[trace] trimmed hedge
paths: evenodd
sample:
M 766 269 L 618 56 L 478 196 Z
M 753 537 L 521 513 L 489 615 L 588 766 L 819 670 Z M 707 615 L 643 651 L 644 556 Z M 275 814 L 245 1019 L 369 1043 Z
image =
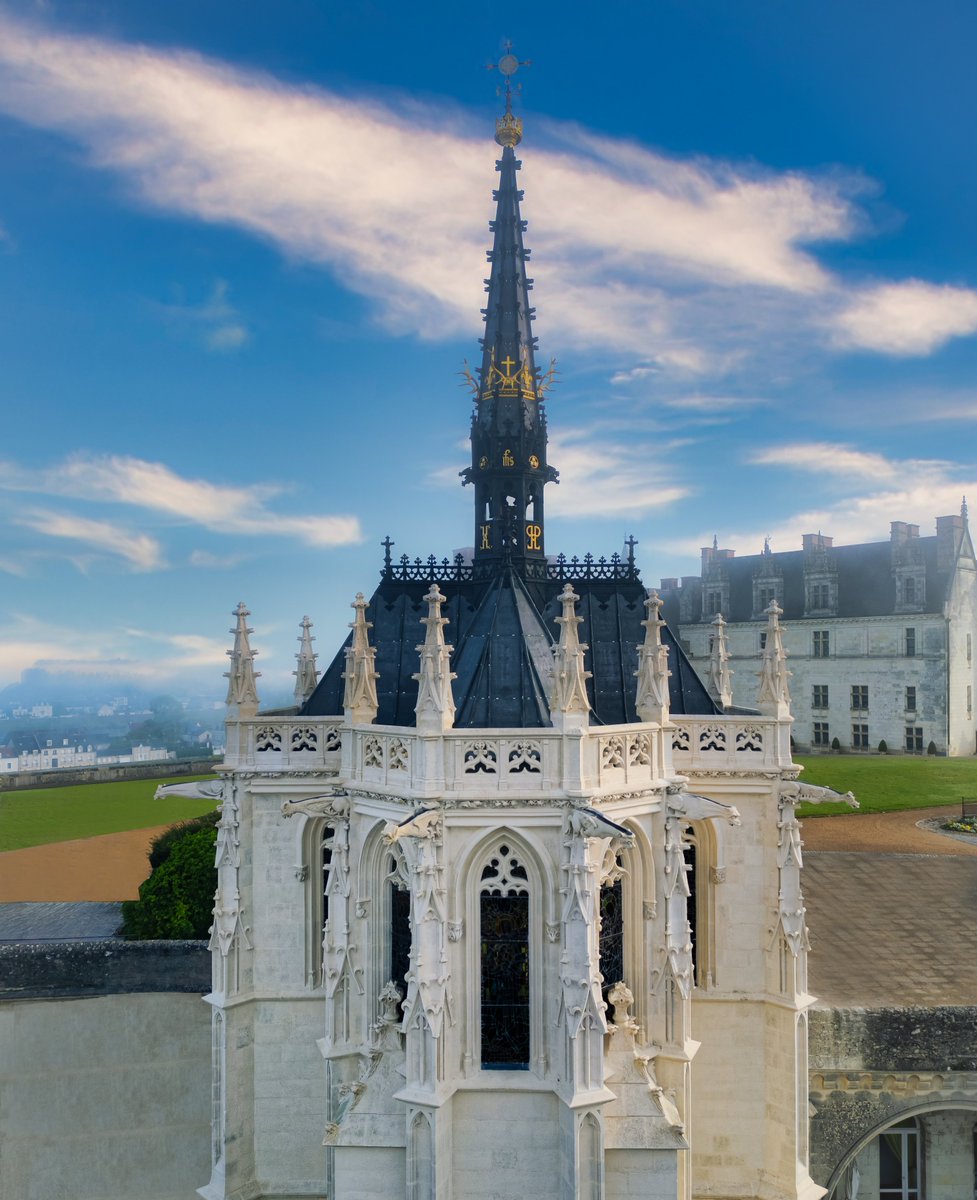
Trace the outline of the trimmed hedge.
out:
M 157 862 L 149 877 L 139 888 L 139 900 L 123 902 L 121 936 L 136 940 L 156 939 L 171 940 L 207 938 L 212 921 L 213 900 L 217 885 L 217 873 L 215 865 L 216 814 L 196 820 L 167 831 L 155 840 L 150 851 L 150 860 Z

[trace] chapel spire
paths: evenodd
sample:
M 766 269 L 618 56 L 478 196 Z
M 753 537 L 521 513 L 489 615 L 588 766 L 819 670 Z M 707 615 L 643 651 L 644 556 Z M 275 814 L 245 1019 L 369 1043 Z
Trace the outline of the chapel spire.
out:
M 475 484 L 475 562 L 544 563 L 543 486 L 557 478 L 557 472 L 546 463 L 546 424 L 542 398 L 553 372 L 541 379 L 535 363 L 536 340 L 531 329 L 534 312 L 528 301 L 532 282 L 525 270 L 531 252 L 523 246 L 524 223 L 519 212 L 523 193 L 517 186 L 516 175 L 521 166 L 513 151 L 522 138 L 522 119 L 513 115 L 511 78 L 521 64 L 508 46 L 497 67 L 505 78 L 505 113 L 496 121 L 496 140 L 503 152 L 496 165 L 501 180 L 494 194 L 497 215 L 489 227 L 495 237 L 487 258 L 491 264 L 482 348 L 482 362 L 477 380 L 467 373 L 476 398 L 471 437 L 473 465 L 461 473 L 465 482 Z

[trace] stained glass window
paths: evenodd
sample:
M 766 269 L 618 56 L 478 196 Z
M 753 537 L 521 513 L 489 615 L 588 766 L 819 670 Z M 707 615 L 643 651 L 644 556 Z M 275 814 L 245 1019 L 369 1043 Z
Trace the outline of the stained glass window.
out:
M 619 878 L 602 886 L 600 893 L 600 922 L 599 968 L 603 979 L 602 990 L 605 1003 L 607 1003 L 609 990 L 616 983 L 625 979 L 624 956 L 624 933 L 622 879 Z M 609 1016 L 613 1015 L 612 1005 L 609 1010 Z
M 480 884 L 481 1062 L 486 1069 L 528 1069 L 530 1055 L 529 964 L 529 896 L 526 870 L 507 845 L 502 845 L 483 869 Z
M 407 988 L 406 977 L 409 971 L 412 933 L 410 919 L 410 893 L 392 882 L 390 886 L 390 951 L 388 979 L 396 983 L 400 987 L 405 999 Z
M 690 891 L 690 895 L 687 901 L 687 915 L 690 928 L 690 940 L 692 947 L 693 985 L 698 983 L 697 940 L 696 934 L 697 928 L 697 892 L 696 883 L 697 845 L 691 841 L 686 841 L 683 851 L 687 870 L 686 877 Z

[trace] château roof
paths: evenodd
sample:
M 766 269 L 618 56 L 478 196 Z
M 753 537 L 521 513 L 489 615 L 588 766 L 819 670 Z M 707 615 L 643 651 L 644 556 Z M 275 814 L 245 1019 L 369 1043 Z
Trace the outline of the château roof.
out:
M 755 582 L 776 579 L 785 621 L 825 617 L 853 619 L 892 615 L 933 614 L 942 613 L 959 555 L 972 560 L 975 555 L 964 515 L 938 518 L 942 531 L 934 536 L 900 536 L 900 531 L 917 529 L 896 521 L 892 540 L 835 546 L 830 539 L 816 534 L 817 546 L 800 550 L 733 557 L 729 552 L 705 562 L 701 579 L 683 579 L 681 589 L 664 589 L 667 617 L 677 618 L 677 593 L 691 587 L 701 594 L 723 583 L 722 616 L 731 623 L 762 619 L 756 603 Z M 832 602 L 828 608 L 809 608 L 808 582 L 822 579 L 832 584 Z M 714 614 L 696 596 L 693 610 L 688 601 L 682 601 L 683 623 L 711 622 Z M 909 603 L 899 585 L 908 575 L 914 578 L 913 599 Z

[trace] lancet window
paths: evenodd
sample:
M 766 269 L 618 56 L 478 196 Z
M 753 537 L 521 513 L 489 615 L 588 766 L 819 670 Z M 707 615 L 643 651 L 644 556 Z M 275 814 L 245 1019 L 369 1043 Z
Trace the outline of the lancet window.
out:
M 482 869 L 479 888 L 480 954 L 481 1064 L 485 1069 L 528 1069 L 530 1060 L 530 1009 L 529 892 L 527 871 L 508 844 L 503 842 Z
M 318 987 L 322 982 L 324 932 L 329 913 L 327 891 L 335 831 L 334 827 L 320 819 L 310 821 L 304 832 L 304 846 L 302 871 L 306 879 L 307 939 L 306 968 L 306 982 L 309 987 Z
M 717 868 L 717 848 L 716 835 L 710 820 L 697 820 L 689 823 L 683 834 L 683 853 L 687 870 L 686 877 L 690 892 L 687 904 L 687 915 L 689 923 L 694 986 L 705 990 L 714 986 L 716 978 L 716 888 L 723 875 Z
M 388 931 L 385 979 L 394 982 L 406 998 L 412 939 L 410 894 L 403 857 L 390 852 L 385 861 L 385 883 L 387 894 L 387 925 Z
M 613 865 L 604 879 L 600 890 L 599 969 L 603 979 L 602 993 L 605 1004 L 609 1005 L 608 1013 L 613 1016 L 613 1007 L 609 1003 L 608 994 L 616 983 L 627 980 L 625 960 L 625 932 L 623 878 L 625 872 L 621 854 L 613 857 Z

